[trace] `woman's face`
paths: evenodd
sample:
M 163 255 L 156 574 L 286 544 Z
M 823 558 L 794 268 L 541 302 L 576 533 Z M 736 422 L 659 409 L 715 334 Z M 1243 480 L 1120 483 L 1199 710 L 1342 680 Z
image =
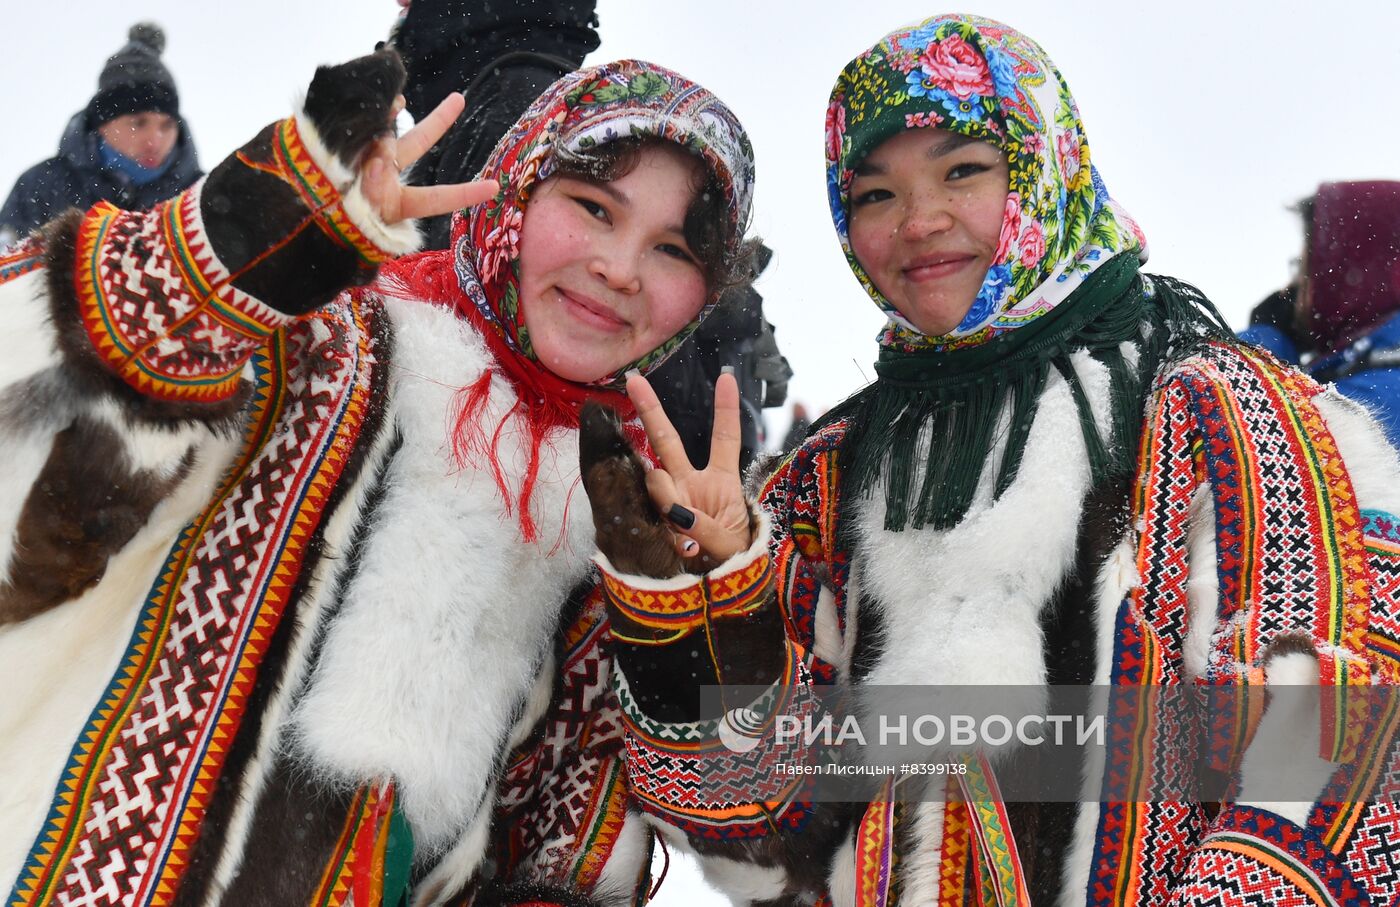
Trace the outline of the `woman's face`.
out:
M 973 304 L 997 253 L 1008 191 L 1009 171 L 1005 155 L 992 145 L 938 128 L 913 128 L 897 134 L 876 147 L 856 168 L 850 191 L 849 238 L 853 253 L 877 288 L 914 327 L 927 336 L 942 336 L 957 327 Z
M 641 147 L 634 168 L 606 184 L 568 176 L 555 176 L 539 184 L 525 212 L 520 237 L 520 289 L 523 318 L 538 362 L 560 377 L 580 383 L 594 382 L 637 360 L 675 335 L 699 314 L 708 294 L 704 273 L 683 232 L 686 213 L 694 197 L 701 170 L 700 161 L 683 151 L 662 144 Z

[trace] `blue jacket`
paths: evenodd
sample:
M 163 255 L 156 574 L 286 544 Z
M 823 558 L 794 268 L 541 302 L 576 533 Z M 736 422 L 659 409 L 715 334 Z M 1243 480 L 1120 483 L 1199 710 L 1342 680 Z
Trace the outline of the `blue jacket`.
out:
M 19 177 L 0 211 L 0 233 L 10 229 L 22 237 L 72 207 L 86 209 L 104 199 L 124 209 L 146 209 L 192 185 L 202 174 L 187 124 L 180 120 L 180 135 L 172 154 L 174 161 L 162 176 L 143 186 L 137 186 L 123 174 L 102 168 L 96 131 L 88 128 L 85 111 L 71 117 L 62 137 L 57 155 L 30 168 Z
M 1311 361 L 1304 369 L 1321 383 L 1334 383 L 1341 393 L 1366 405 L 1382 425 L 1391 444 L 1400 449 L 1400 313 L 1395 313 L 1365 335 L 1340 351 Z M 1269 325 L 1255 325 L 1240 333 L 1241 338 L 1267 349 L 1283 360 L 1297 365 L 1299 359 L 1296 344 L 1277 328 Z

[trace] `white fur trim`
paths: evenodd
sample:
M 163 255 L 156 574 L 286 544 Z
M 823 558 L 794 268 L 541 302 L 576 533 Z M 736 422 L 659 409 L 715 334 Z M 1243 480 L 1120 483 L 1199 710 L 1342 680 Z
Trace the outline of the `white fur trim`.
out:
M 941 801 L 918 802 L 910 811 L 909 847 L 900 868 L 903 885 L 901 901 L 911 905 L 932 905 L 938 903 L 941 860 L 941 845 L 944 827 L 945 803 Z
M 853 837 L 848 836 L 834 853 L 830 865 L 827 881 L 833 907 L 854 907 L 856 902 L 857 886 L 856 859 Z
M 612 850 L 594 887 L 594 899 L 604 903 L 631 904 L 637 881 L 651 852 L 651 835 L 641 813 L 630 810 L 625 816 L 623 827 L 615 841 Z
M 1271 689 L 1281 686 L 1296 687 L 1286 696 L 1274 697 L 1266 709 L 1241 764 L 1238 804 L 1271 811 L 1301 826 L 1306 825 L 1308 813 L 1337 766 L 1320 757 L 1321 713 L 1318 691 L 1319 667 L 1316 657 L 1307 653 L 1289 652 L 1267 659 L 1266 682 Z M 1308 791 L 1306 799 L 1295 801 L 1279 801 L 1272 798 L 1291 791 Z
M 304 109 L 304 96 L 296 102 L 294 115 L 299 137 L 314 161 L 339 192 L 344 193 L 355 179 L 355 174 L 349 163 L 342 161 L 329 150 L 322 139 L 318 129 Z
M 346 162 L 330 152 L 304 108 L 304 103 L 299 102 L 294 115 L 299 136 L 314 161 L 341 195 L 342 208 L 346 215 L 377 248 L 392 256 L 400 256 L 421 249 L 422 239 L 415 221 L 410 219 L 390 225 L 380 217 L 363 193 L 360 177 L 352 168 L 353 162 Z
M 1045 678 L 1039 615 L 1074 566 L 1083 501 L 1091 481 L 1076 405 L 1062 376 L 1052 373 L 1042 394 L 1017 478 L 995 503 L 990 500 L 994 463 L 983 469 L 977 500 L 961 523 L 951 529 L 892 532 L 883 529 L 885 506 L 882 494 L 871 495 L 857 515 L 864 589 L 862 608 L 879 606 L 889 640 L 865 683 L 876 685 L 1041 685 Z M 1109 383 L 1108 368 L 1086 356 L 1075 356 L 1074 365 L 1096 415 L 1107 411 Z
M 1108 690 L 1112 675 L 1115 621 L 1124 601 L 1141 582 L 1136 567 L 1136 534 L 1130 531 L 1118 543 L 1098 571 L 1094 596 L 1096 644 L 1095 690 L 1091 693 L 1097 714 L 1106 714 Z M 1088 888 L 1100 814 L 1099 794 L 1104 770 L 1103 751 L 1100 747 L 1088 750 L 1081 780 L 1083 790 L 1064 866 L 1062 887 L 1057 903 L 1064 907 L 1083 905 Z
M 771 533 L 771 519 L 765 511 L 757 510 L 756 528 L 748 548 L 733 555 L 703 575 L 712 579 L 740 571 L 767 554 Z M 658 578 L 626 573 L 617 570 L 603 552 L 599 551 L 593 555 L 593 562 L 604 572 L 630 587 L 643 590 L 675 592 L 692 587 L 697 583 L 697 574 L 682 573 L 669 578 Z
M 575 501 L 567 527 L 561 518 L 578 482 L 577 432 L 561 431 L 552 436 L 543 449 L 533 505 L 541 540 L 524 543 L 516 516 L 507 514 L 487 463 L 475 463 L 458 472 L 451 460 L 448 436 L 454 393 L 477 379 L 492 362 L 479 336 L 452 312 L 417 302 L 390 299 L 385 303 L 397 333 L 389 415 L 404 439 L 390 466 L 381 503 L 354 578 L 329 629 L 308 689 L 292 715 L 294 746 L 314 774 L 328 783 L 351 786 L 373 778 L 394 777 L 420 853 L 430 855 L 452 845 L 492 791 L 496 762 L 545 662 L 564 600 L 590 568 L 586 556 L 594 547 L 587 502 Z M 502 432 L 499 458 L 515 500 L 528 457 L 528 434 L 517 421 Z M 483 417 L 492 426 L 512 409 L 517 397 L 504 377 L 493 380 Z
M 1216 525 L 1213 493 L 1209 483 L 1203 483 L 1194 493 L 1189 509 L 1187 531 L 1188 580 L 1186 584 L 1189 612 L 1182 656 L 1184 674 L 1188 680 L 1204 677 L 1208 664 L 1212 637 L 1219 628 L 1219 585 L 1216 549 Z
M 412 907 L 438 907 L 454 894 L 465 887 L 477 870 L 488 843 L 491 824 L 491 813 L 490 804 L 486 803 L 457 842 L 415 888 L 411 899 Z
M 409 219 L 390 224 L 383 220 L 364 195 L 361 180 L 357 178 L 351 188 L 342 195 L 341 206 L 346 215 L 377 248 L 393 257 L 401 256 L 419 250 L 423 241 L 415 220 Z
M 788 878 L 784 869 L 774 866 L 765 866 L 711 855 L 701 859 L 701 867 L 705 880 L 711 885 L 736 903 L 773 900 L 780 898 L 786 891 Z

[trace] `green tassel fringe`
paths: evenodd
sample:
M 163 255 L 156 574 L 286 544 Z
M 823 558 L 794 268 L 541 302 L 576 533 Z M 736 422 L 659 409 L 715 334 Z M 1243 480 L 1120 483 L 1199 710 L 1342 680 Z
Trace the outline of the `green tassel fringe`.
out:
M 847 419 L 847 430 L 841 446 L 842 494 L 866 495 L 882 484 L 886 502 L 885 528 L 897 532 L 906 527 L 948 529 L 960 522 L 972 504 L 979 481 L 995 445 L 1000 447 L 1000 466 L 993 482 L 995 500 L 1014 482 L 1022 462 L 1026 440 L 1052 367 L 1066 380 L 1075 401 L 1094 483 L 1125 473 L 1133 465 L 1148 384 L 1165 358 L 1186 354 L 1202 341 L 1234 336 L 1211 304 L 1195 289 L 1172 279 L 1140 276 L 1136 256 L 1126 252 L 1105 263 L 1053 311 L 1034 322 L 977 347 L 957 351 L 905 353 L 883 349 L 876 364 L 877 380 L 825 415 L 820 425 Z M 1101 435 L 1070 355 L 1084 349 L 1109 369 L 1112 424 L 1106 438 Z M 1121 344 L 1133 342 L 1140 352 L 1135 369 L 1124 359 Z M 998 437 L 997 426 L 1002 413 L 1009 413 L 1004 434 Z

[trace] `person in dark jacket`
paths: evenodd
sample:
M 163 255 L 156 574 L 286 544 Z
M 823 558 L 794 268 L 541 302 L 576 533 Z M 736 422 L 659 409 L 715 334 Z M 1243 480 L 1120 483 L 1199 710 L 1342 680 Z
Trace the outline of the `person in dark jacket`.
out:
M 86 106 L 71 118 L 61 139 L 57 155 L 30 168 L 19 177 L 0 211 L 0 245 L 29 233 L 71 207 L 87 208 L 104 200 L 128 210 L 146 209 L 188 187 L 202 175 L 189 129 L 180 116 L 178 94 L 172 76 L 160 59 L 166 41 L 162 30 L 152 23 L 138 23 L 130 28 L 127 43 L 106 61 L 98 81 L 98 89 Z
M 1305 238 L 1300 277 L 1294 285 L 1277 292 L 1256 306 L 1242 338 L 1266 348 L 1285 361 L 1302 364 L 1317 381 L 1335 384 L 1344 395 L 1364 403 L 1384 428 L 1391 444 L 1400 448 L 1400 182 L 1394 181 L 1327 182 L 1299 206 Z
M 580 68 L 586 55 L 599 46 L 595 0 L 521 0 L 488 4 L 475 0 L 400 0 L 405 9 L 388 42 L 399 51 L 409 75 L 404 92 L 407 111 L 420 121 L 451 91 L 463 92 L 467 103 L 464 115 L 407 175 L 413 185 L 459 182 L 478 173 L 501 136 L 548 86 L 564 74 Z M 439 216 L 423 222 L 427 248 L 446 248 L 451 217 Z
M 400 52 L 409 76 L 404 90 L 407 111 L 419 121 L 450 91 L 463 92 L 467 109 L 454 126 L 406 175 L 410 183 L 421 186 L 462 182 L 475 177 L 502 135 L 551 82 L 581 66 L 585 56 L 599 46 L 595 0 L 520 0 L 488 4 L 475 0 L 399 0 L 404 11 L 387 42 Z M 715 383 L 723 367 L 733 367 L 741 392 L 743 445 L 740 464 L 746 469 L 763 446 L 761 409 L 783 405 L 792 370 L 778 348 L 772 325 L 763 317 L 762 299 L 749 280 L 727 291 L 704 327 L 651 376 L 663 404 L 693 460 L 704 463 L 708 455 Z M 450 216 L 424 219 L 425 248 L 447 248 L 450 234 Z M 762 272 L 772 253 L 762 247 L 753 276 Z

